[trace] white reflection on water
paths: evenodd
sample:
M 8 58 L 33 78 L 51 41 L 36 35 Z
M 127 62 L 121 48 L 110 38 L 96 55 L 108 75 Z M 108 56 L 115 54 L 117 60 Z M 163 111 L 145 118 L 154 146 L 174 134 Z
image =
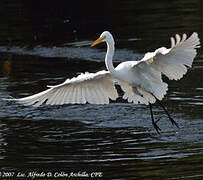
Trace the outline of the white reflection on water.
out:
M 45 57 L 49 57 L 53 58 L 54 57 L 63 58 L 74 59 L 74 58 L 78 59 L 82 59 L 92 61 L 103 62 L 106 53 L 106 49 L 101 50 L 95 49 L 97 48 L 84 47 L 80 47 L 82 42 L 75 43 L 79 46 L 73 45 L 77 47 L 49 47 L 37 46 L 32 49 L 29 49 L 25 47 L 14 46 L 10 47 L 4 46 L 0 46 L 0 52 L 13 53 L 21 55 L 31 55 Z M 127 49 L 116 49 L 114 60 L 116 62 L 135 60 L 140 60 L 138 59 L 142 58 L 143 54 L 139 54 Z

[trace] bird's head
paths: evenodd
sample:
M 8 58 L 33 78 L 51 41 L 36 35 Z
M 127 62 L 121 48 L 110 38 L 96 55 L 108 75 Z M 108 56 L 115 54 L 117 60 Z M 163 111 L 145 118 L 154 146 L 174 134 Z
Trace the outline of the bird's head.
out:
M 113 38 L 110 32 L 106 31 L 104 31 L 97 40 L 96 40 L 91 44 L 91 48 L 92 47 L 102 42 L 105 42 L 113 40 Z

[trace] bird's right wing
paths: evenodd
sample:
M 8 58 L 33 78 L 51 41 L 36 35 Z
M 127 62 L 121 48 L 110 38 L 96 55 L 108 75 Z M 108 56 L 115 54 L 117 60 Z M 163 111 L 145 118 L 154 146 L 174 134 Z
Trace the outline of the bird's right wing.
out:
M 87 103 L 96 104 L 107 104 L 109 103 L 109 99 L 115 100 L 118 96 L 118 94 L 113 81 L 111 74 L 107 71 L 100 71 L 96 73 L 85 73 L 71 79 L 67 79 L 64 83 L 54 86 L 47 86 L 50 88 L 46 90 L 37 94 L 32 95 L 27 97 L 16 99 L 12 99 L 10 100 L 16 101 L 24 105 L 29 105 L 38 106 L 44 103 L 52 105 L 67 104 L 83 104 Z
M 132 65 L 132 69 L 136 74 L 139 79 L 139 84 L 141 88 L 148 92 L 153 94 L 157 98 L 160 100 L 162 99 L 168 90 L 167 85 L 162 79 L 162 74 L 166 75 L 170 80 L 180 80 L 187 71 L 187 67 L 191 67 L 194 59 L 197 53 L 196 48 L 200 48 L 200 41 L 197 33 L 193 33 L 188 39 L 186 35 L 187 34 L 183 34 L 182 38 L 178 35 L 176 35 L 176 38 L 171 37 L 171 48 L 168 49 L 164 47 L 158 49 L 152 52 L 145 54 L 144 58 L 139 61 L 134 61 Z
M 144 58 L 139 61 L 135 63 L 135 69 L 138 65 L 141 69 L 148 66 L 164 74 L 171 80 L 180 80 L 187 71 L 187 67 L 191 67 L 194 59 L 197 53 L 196 48 L 200 48 L 200 38 L 199 40 L 198 35 L 195 31 L 188 39 L 185 33 L 182 37 L 181 39 L 180 35 L 176 34 L 175 39 L 171 36 L 171 48 L 168 49 L 164 47 L 159 48 L 153 52 L 147 53 L 145 54 Z
M 188 39 L 186 35 L 187 34 L 183 34 L 182 38 L 178 35 L 176 35 L 176 38 L 171 38 L 171 48 L 164 48 L 166 47 L 159 48 L 153 52 L 146 53 L 144 58 L 139 61 L 133 61 L 129 64 L 131 64 L 131 71 L 133 72 L 134 82 L 133 86 L 121 82 L 121 87 L 125 92 L 124 99 L 128 99 L 129 102 L 140 103 L 144 104 L 153 103 L 156 101 L 155 97 L 160 100 L 164 97 L 168 89 L 167 83 L 163 82 L 162 78 L 162 74 L 166 75 L 170 79 L 178 80 L 183 77 L 183 76 L 187 71 L 187 67 L 191 67 L 194 59 L 197 53 L 195 49 L 200 47 L 200 41 L 197 33 L 193 33 Z

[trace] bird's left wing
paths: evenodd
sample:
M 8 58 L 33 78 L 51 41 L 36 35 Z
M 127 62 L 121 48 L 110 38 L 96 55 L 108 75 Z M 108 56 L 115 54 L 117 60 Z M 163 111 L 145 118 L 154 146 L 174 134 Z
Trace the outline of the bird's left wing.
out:
M 118 96 L 111 74 L 107 71 L 100 71 L 96 73 L 85 73 L 71 79 L 67 79 L 64 83 L 54 86 L 47 86 L 50 88 L 46 90 L 37 94 L 32 95 L 24 98 L 14 99 L 13 100 L 18 102 L 24 105 L 29 105 L 38 106 L 44 103 L 52 105 L 65 104 L 83 104 L 87 103 L 96 104 L 107 104 L 109 103 L 109 99 L 115 100 Z
M 132 61 L 132 69 L 136 75 L 139 80 L 138 86 L 150 93 L 154 95 L 160 100 L 165 96 L 167 89 L 167 84 L 163 82 L 161 75 L 165 74 L 169 79 L 180 80 L 187 71 L 187 67 L 191 67 L 194 59 L 197 53 L 195 49 L 200 47 L 200 41 L 197 33 L 193 33 L 188 39 L 186 35 L 187 34 L 183 34 L 182 38 L 178 35 L 176 35 L 176 38 L 171 37 L 171 48 L 168 49 L 164 47 L 158 49 L 153 52 L 145 54 L 144 58 L 139 61 Z
M 196 32 L 194 32 L 188 39 L 186 35 L 187 34 L 183 34 L 182 39 L 180 35 L 176 34 L 175 39 L 171 36 L 171 48 L 168 49 L 164 47 L 159 48 L 154 52 L 146 53 L 143 59 L 142 59 L 135 64 L 135 66 L 143 67 L 147 65 L 164 74 L 171 80 L 180 80 L 187 71 L 187 67 L 191 67 L 194 59 L 197 53 L 195 49 L 200 47 L 200 41 Z

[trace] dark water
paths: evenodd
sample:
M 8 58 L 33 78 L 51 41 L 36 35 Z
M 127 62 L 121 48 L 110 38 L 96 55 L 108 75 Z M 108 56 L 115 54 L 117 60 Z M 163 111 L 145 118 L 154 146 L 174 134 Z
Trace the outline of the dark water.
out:
M 165 80 L 169 83 L 169 91 L 163 102 L 175 120 L 179 123 L 180 130 L 171 125 L 158 104 L 153 105 L 156 118 L 163 116 L 159 123 L 162 132 L 159 136 L 152 126 L 148 107 L 144 105 L 134 105 L 120 100 L 109 105 L 82 105 L 42 106 L 38 108 L 21 106 L 21 105 L 0 100 L 0 175 L 2 179 L 14 178 L 29 179 L 36 172 L 44 179 L 68 179 L 67 175 L 75 179 L 89 179 L 96 176 L 101 179 L 203 179 L 203 72 L 203 53 L 200 49 L 193 65 L 186 76 L 178 82 Z M 116 63 L 127 60 L 136 60 L 142 57 L 145 52 L 153 50 L 161 46 L 169 46 L 169 37 L 177 33 L 185 32 L 189 34 L 194 31 L 198 32 L 202 40 L 203 34 L 203 4 L 200 0 L 160 1 L 104 1 L 100 2 L 86 1 L 28 1 L 11 1 L 1 0 L 0 5 L 1 20 L 0 33 L 0 98 L 8 98 L 9 96 L 22 97 L 36 93 L 46 89 L 46 84 L 55 85 L 84 71 L 95 72 L 105 68 L 104 64 L 105 46 L 101 45 L 96 48 L 89 47 L 92 41 L 104 30 L 110 30 L 115 36 L 117 49 L 115 57 Z

